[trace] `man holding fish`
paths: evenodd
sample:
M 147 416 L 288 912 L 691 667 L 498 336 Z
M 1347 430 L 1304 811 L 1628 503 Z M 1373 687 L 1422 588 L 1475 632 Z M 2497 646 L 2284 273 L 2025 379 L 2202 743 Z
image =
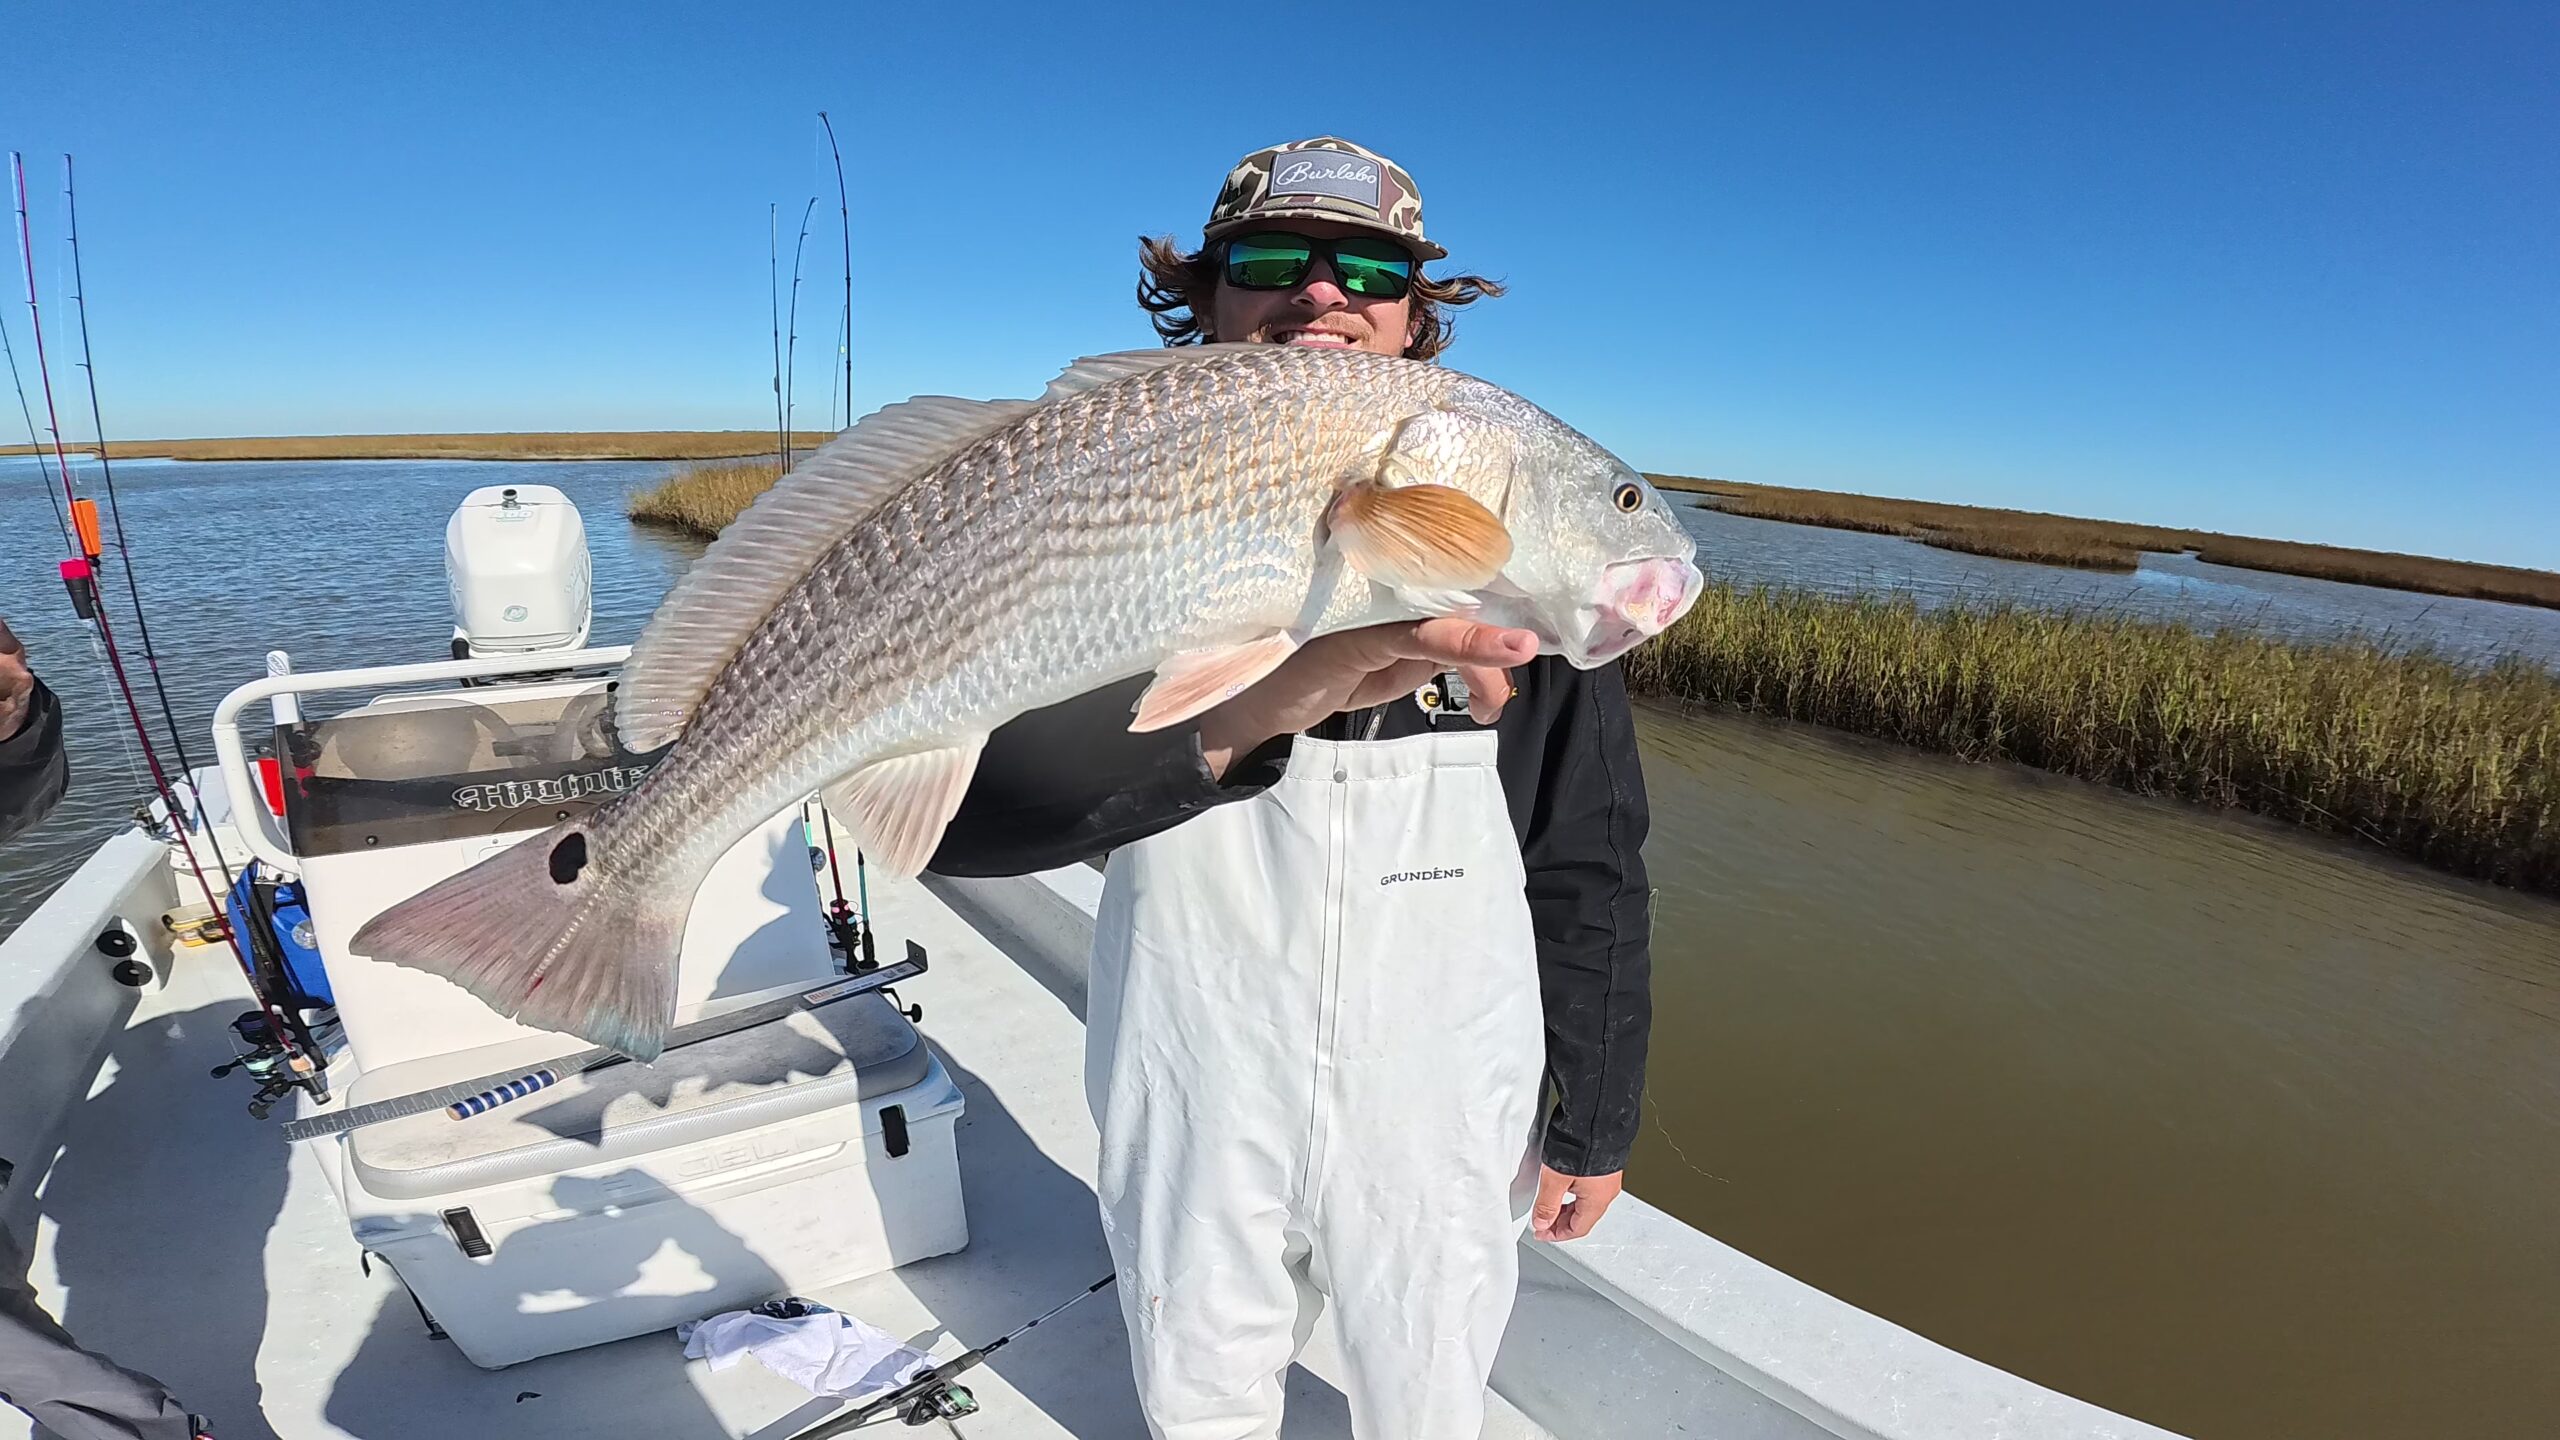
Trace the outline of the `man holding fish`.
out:
M 614 721 L 627 747 L 667 751 L 640 787 L 383 911 L 352 938 L 356 952 L 445 975 L 508 1015 L 653 1059 L 665 1040 L 686 913 L 703 875 L 741 836 L 815 790 L 887 872 L 1007 873 L 1112 849 L 1088 990 L 1088 1090 L 1103 1139 L 1097 1180 L 1143 1407 L 1160 1440 L 1275 1436 L 1285 1372 L 1326 1299 L 1346 1344 L 1350 1411 L 1363 1440 L 1462 1440 L 1482 1427 L 1482 1387 L 1511 1308 L 1521 1218 L 1550 1240 L 1582 1235 L 1611 1200 L 1637 1125 L 1648 1011 L 1644 796 L 1617 656 L 1672 624 L 1698 594 L 1693 543 L 1641 475 L 1534 404 L 1434 364 L 1453 307 L 1495 287 L 1420 274 L 1446 253 L 1426 238 L 1411 177 L 1373 152 L 1327 137 L 1249 155 L 1228 177 L 1196 256 L 1151 244 L 1143 297 L 1170 347 L 1081 360 L 1030 402 L 919 397 L 863 418 L 735 519 L 661 604 L 621 674 Z
M 1105 1132 L 1102 1187 L 1144 1401 L 1157 1434 L 1187 1440 L 1275 1433 L 1284 1372 L 1321 1292 L 1333 1297 L 1346 1342 L 1355 1423 L 1361 1436 L 1476 1435 L 1482 1387 L 1512 1302 L 1525 1095 L 1542 1065 L 1554 1080 L 1531 1223 L 1542 1240 L 1586 1234 L 1615 1197 L 1638 1118 L 1649 1007 L 1644 798 L 1631 719 L 1616 665 L 1580 672 L 1525 631 L 1437 618 L 1340 632 L 1312 641 L 1269 677 L 1182 729 L 1127 735 L 1133 685 L 1033 714 L 995 733 L 933 868 L 957 873 L 1023 872 L 1113 849 L 1091 989 L 1092 1088 Z M 1474 277 L 1424 278 L 1421 263 L 1446 253 L 1425 238 L 1412 180 L 1384 157 L 1328 137 L 1255 153 L 1233 171 L 1194 255 L 1145 240 L 1141 297 L 1169 342 L 1232 340 L 1432 358 L 1449 343 L 1447 309 L 1500 289 Z M 1338 766 L 1357 773 L 1345 803 L 1325 803 Z M 1112 756 L 1108 763 L 1060 765 L 1060 754 Z M 1542 980 L 1546 1035 L 1533 1038 Z

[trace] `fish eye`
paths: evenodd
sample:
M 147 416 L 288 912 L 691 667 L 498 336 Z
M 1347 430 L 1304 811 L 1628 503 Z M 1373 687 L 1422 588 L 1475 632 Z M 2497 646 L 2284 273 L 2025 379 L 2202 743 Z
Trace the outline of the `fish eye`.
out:
M 1616 506 L 1621 512 L 1632 513 L 1640 509 L 1643 503 L 1643 492 L 1641 487 L 1631 482 L 1619 484 L 1614 493 L 1613 499 Z

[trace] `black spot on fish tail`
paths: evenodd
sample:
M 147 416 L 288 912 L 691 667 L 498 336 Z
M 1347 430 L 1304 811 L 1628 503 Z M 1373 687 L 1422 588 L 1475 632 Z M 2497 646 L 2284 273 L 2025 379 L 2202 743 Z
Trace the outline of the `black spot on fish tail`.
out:
M 564 836 L 554 847 L 549 857 L 549 873 L 554 882 L 564 886 L 573 882 L 585 866 L 588 859 L 585 837 L 582 833 L 574 830 Z

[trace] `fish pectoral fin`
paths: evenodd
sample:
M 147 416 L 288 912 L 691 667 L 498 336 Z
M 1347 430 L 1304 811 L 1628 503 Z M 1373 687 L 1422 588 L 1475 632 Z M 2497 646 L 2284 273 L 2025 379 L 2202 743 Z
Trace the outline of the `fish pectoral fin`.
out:
M 875 761 L 836 780 L 821 790 L 821 800 L 831 814 L 854 831 L 863 853 L 897 876 L 910 879 L 928 864 L 971 782 L 987 737 L 979 734 L 956 744 Z
M 1470 591 L 1491 581 L 1510 558 L 1513 542 L 1501 520 L 1475 497 L 1453 487 L 1431 483 L 1388 484 L 1381 480 L 1356 482 L 1338 493 L 1325 513 L 1326 534 L 1350 565 L 1380 585 L 1429 591 Z M 1390 463 L 1381 472 L 1394 475 L 1400 468 Z
M 1268 675 L 1299 648 L 1301 641 L 1285 630 L 1231 646 L 1177 653 L 1158 666 L 1153 681 L 1139 699 L 1129 731 L 1142 734 L 1189 720 L 1231 698 Z

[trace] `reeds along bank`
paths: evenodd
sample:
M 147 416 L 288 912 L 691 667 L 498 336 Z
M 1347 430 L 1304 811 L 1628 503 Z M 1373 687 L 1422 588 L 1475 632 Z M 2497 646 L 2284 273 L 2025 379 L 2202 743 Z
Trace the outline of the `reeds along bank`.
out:
M 754 458 L 695 462 L 633 496 L 626 507 L 630 519 L 680 525 L 707 537 L 716 536 L 726 524 L 775 483 L 781 473 L 777 456 L 767 455 Z
M 2208 563 L 2417 592 L 2560 608 L 2560 573 L 2489 564 L 2031 512 L 1667 476 L 1651 476 L 1664 489 L 1701 494 L 1719 509 L 1746 517 L 1902 536 L 1947 549 L 2049 564 L 2123 571 L 2137 568 L 2140 552 L 2192 552 Z
M 1925 612 L 1907 598 L 1844 599 L 1775 589 L 1712 585 L 1678 627 L 1627 659 L 1630 688 L 1662 699 L 1731 704 L 1979 760 L 2010 760 L 2135 791 L 2268 814 L 2505 885 L 2560 895 L 2560 676 L 2531 662 L 2508 661 L 2486 669 L 2363 645 L 2293 643 L 2259 635 L 2007 606 Z

